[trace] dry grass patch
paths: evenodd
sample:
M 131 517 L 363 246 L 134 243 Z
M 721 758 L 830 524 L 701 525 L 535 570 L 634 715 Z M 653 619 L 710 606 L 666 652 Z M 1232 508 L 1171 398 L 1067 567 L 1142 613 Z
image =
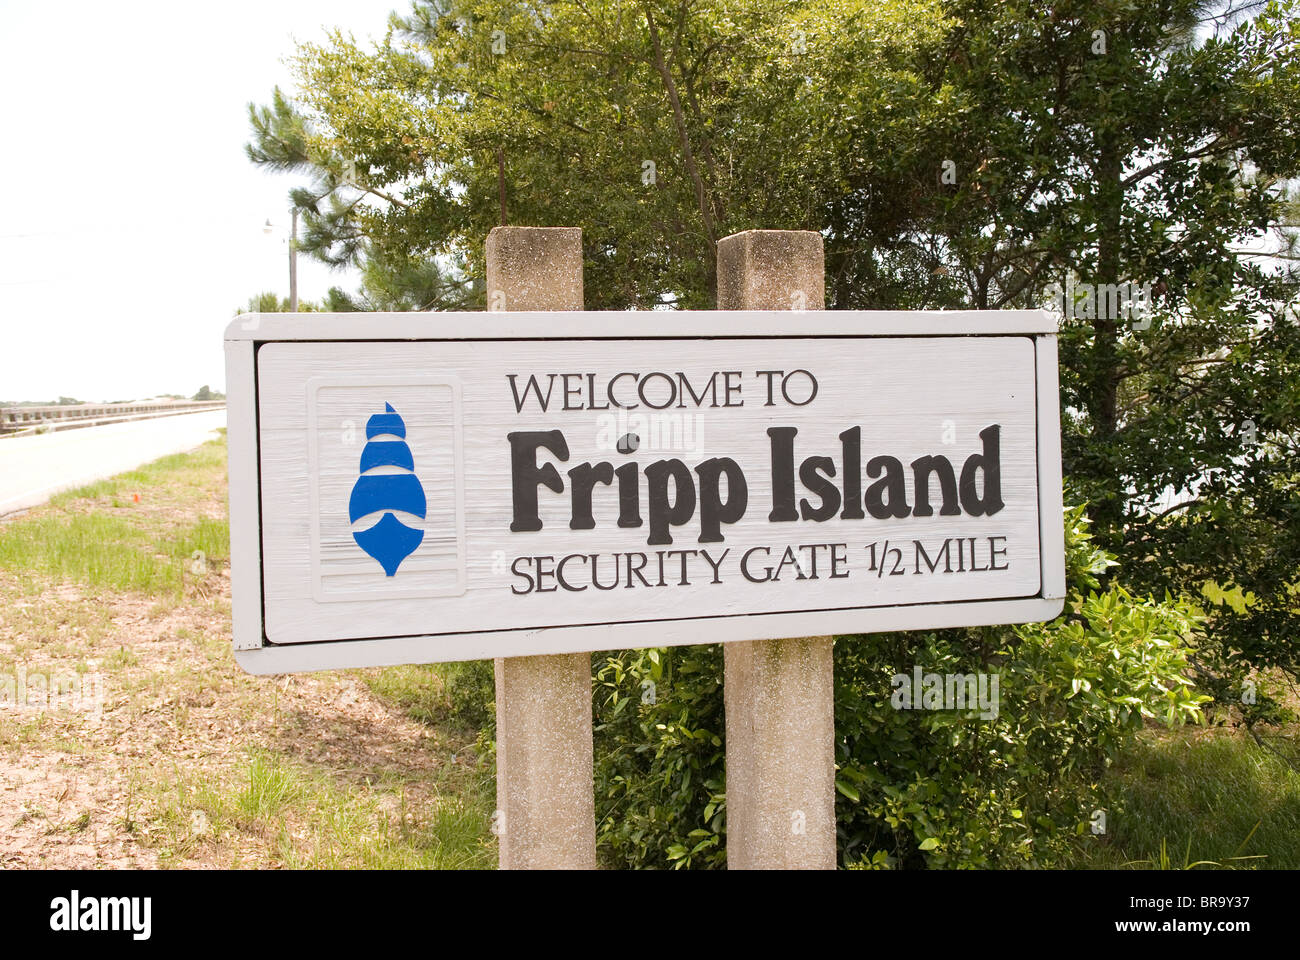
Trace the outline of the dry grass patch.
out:
M 231 658 L 224 442 L 214 443 L 87 488 L 0 524 L 0 677 L 34 677 L 97 678 L 101 689 L 97 709 L 0 703 L 0 867 L 492 867 L 497 856 L 490 830 L 491 782 L 465 733 L 411 717 L 403 706 L 372 691 L 377 670 L 261 678 L 242 674 Z

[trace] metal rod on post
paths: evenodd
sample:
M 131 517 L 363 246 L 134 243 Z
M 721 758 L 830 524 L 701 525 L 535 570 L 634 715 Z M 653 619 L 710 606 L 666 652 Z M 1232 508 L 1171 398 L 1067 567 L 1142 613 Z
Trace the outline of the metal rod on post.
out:
M 726 744 L 727 856 L 729 869 L 835 869 L 836 859 L 832 637 L 731 642 L 724 645 Z M 762 230 L 737 233 L 718 242 L 718 309 L 791 310 L 824 308 L 824 262 L 822 237 L 815 232 Z
M 503 147 L 498 147 L 497 155 L 498 165 L 498 188 L 500 212 L 500 225 L 504 227 L 507 223 L 506 193 L 505 176 L 505 164 Z
M 588 653 L 495 659 L 497 734 L 497 812 L 495 821 L 501 869 L 595 869 L 596 861 L 590 657 Z M 583 264 L 580 228 L 504 227 L 492 228 L 486 243 L 488 309 L 493 310 L 581 310 L 583 306 Z
M 290 310 L 290 312 L 298 313 L 297 264 L 297 237 L 298 211 L 295 206 L 291 211 L 292 226 L 289 242 Z

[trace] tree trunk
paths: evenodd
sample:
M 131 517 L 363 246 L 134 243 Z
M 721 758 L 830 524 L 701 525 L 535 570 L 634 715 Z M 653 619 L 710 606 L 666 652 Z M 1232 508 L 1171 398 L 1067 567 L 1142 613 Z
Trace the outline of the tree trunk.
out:
M 1109 298 L 1097 295 L 1102 284 L 1120 284 L 1124 188 L 1121 182 L 1122 158 L 1117 139 L 1112 134 L 1102 140 L 1097 169 L 1098 249 L 1096 275 L 1086 279 L 1094 285 L 1093 341 L 1089 374 L 1088 413 L 1100 449 L 1105 452 L 1114 441 L 1118 428 L 1118 390 L 1121 378 L 1119 349 L 1120 317 L 1108 315 Z M 1114 464 L 1101 463 L 1092 465 L 1098 472 L 1105 471 L 1107 475 L 1094 477 L 1106 493 L 1095 502 L 1091 511 L 1098 537 L 1103 546 L 1113 549 L 1121 543 L 1124 496 L 1121 478 L 1115 474 Z

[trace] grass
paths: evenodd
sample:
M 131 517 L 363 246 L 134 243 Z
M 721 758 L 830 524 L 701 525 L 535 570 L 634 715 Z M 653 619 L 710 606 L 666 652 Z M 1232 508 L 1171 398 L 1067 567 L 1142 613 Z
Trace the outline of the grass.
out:
M 183 593 L 186 581 L 202 574 L 207 565 L 229 559 L 229 526 L 226 517 L 202 515 L 195 501 L 225 484 L 225 442 L 213 441 L 191 453 L 165 457 L 135 471 L 57 495 L 46 506 L 0 526 L 0 568 L 25 572 L 35 572 L 108 590 L 178 597 Z M 136 500 L 142 492 L 148 500 Z
M 448 724 L 474 738 L 485 727 L 491 730 L 494 685 L 492 661 L 464 661 L 441 664 L 400 666 L 377 671 L 368 676 L 367 683 L 372 692 L 403 709 L 408 716 L 427 724 Z
M 469 663 L 270 678 L 246 677 L 230 656 L 224 441 L 55 497 L 52 503 L 0 524 L 0 675 L 23 666 L 101 673 L 108 692 L 102 719 L 49 713 L 0 712 L 0 781 L 17 784 L 34 766 L 40 775 L 31 786 L 0 792 L 2 825 L 21 834 L 32 865 L 276 866 L 318 868 L 474 868 L 494 866 L 496 854 L 490 827 L 493 787 L 490 760 L 476 751 L 476 730 L 490 721 L 491 663 Z M 1144 732 L 1105 777 L 1108 833 L 1088 840 L 1080 866 L 1098 869 L 1213 867 L 1300 869 L 1300 774 L 1239 731 L 1223 729 Z M 116 861 L 77 859 L 91 843 L 121 851 Z
M 410 665 L 383 669 L 368 676 L 367 685 L 373 693 L 400 708 L 409 716 L 423 723 L 432 724 L 447 719 L 449 708 L 446 700 L 444 679 L 435 666 L 423 665 Z
M 222 440 L 53 498 L 50 503 L 0 523 L 0 676 L 17 670 L 93 672 L 104 679 L 105 699 L 101 716 L 49 710 L 0 711 L 0 783 L 0 821 L 16 835 L 5 844 L 25 866 L 114 866 L 361 868 L 484 868 L 496 863 L 491 770 L 474 749 L 474 732 L 451 719 L 440 673 L 429 667 L 326 673 L 277 678 L 249 677 L 237 669 L 231 656 L 225 444 Z
M 159 816 L 165 824 L 164 861 L 193 855 L 196 849 L 239 835 L 265 838 L 278 865 L 289 868 L 338 869 L 483 869 L 495 867 L 495 853 L 488 838 L 491 807 L 481 789 L 471 789 L 467 797 L 443 796 L 433 803 L 414 803 L 401 791 L 386 796 L 366 789 L 344 789 L 327 777 L 297 768 L 283 758 L 254 749 L 231 784 L 217 786 L 194 778 L 167 785 L 172 801 Z
M 1220 727 L 1209 731 L 1145 732 L 1108 774 L 1105 786 L 1116 799 L 1107 817 L 1108 835 L 1080 865 L 1102 869 L 1186 868 L 1191 866 L 1284 869 L 1300 869 L 1300 773 L 1242 732 Z

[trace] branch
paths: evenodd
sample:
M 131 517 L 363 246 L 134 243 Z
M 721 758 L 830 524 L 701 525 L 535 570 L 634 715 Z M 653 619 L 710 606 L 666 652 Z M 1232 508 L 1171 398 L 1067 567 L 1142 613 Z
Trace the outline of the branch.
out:
M 674 120 L 682 147 L 685 166 L 695 188 L 697 203 L 704 225 L 708 242 L 710 263 L 716 259 L 716 227 L 708 204 L 706 187 L 700 173 L 690 141 L 677 88 L 664 57 L 657 28 L 648 2 L 643 2 L 654 58 L 654 65 L 661 78 L 672 109 Z
M 1229 142 L 1221 138 L 1214 141 L 1200 149 L 1181 154 L 1150 165 L 1137 171 L 1120 181 L 1120 187 L 1126 188 L 1136 182 L 1172 164 L 1200 158 L 1215 152 L 1222 148 L 1227 147 Z

